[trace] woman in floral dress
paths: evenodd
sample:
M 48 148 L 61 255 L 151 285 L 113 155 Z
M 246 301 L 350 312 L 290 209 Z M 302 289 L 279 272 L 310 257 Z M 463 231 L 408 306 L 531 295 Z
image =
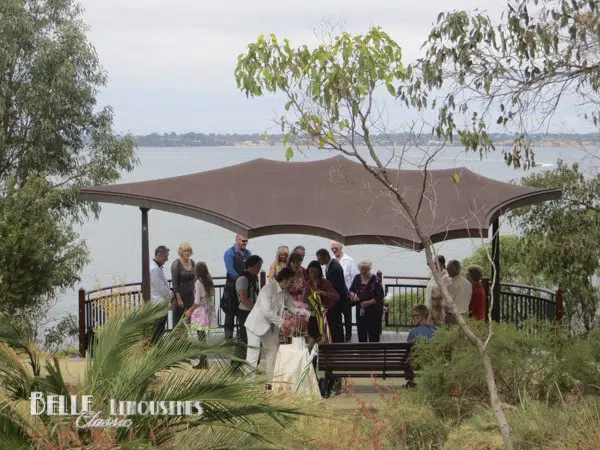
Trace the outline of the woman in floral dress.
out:
M 207 266 L 204 262 L 198 262 L 195 267 L 194 305 L 186 311 L 186 315 L 191 318 L 191 323 L 190 328 L 197 331 L 198 337 L 200 341 L 206 340 L 206 335 L 207 331 L 218 327 L 214 298 L 214 284 Z M 201 356 L 198 364 L 194 368 L 201 369 L 207 369 L 208 367 L 206 356 Z
M 288 290 L 296 306 L 300 308 L 307 308 L 307 304 L 305 302 L 305 293 L 308 288 L 309 290 L 308 281 L 308 273 L 302 266 L 303 258 L 300 253 L 291 253 L 289 260 L 289 267 L 295 272 L 295 276 L 292 280 L 292 282 Z

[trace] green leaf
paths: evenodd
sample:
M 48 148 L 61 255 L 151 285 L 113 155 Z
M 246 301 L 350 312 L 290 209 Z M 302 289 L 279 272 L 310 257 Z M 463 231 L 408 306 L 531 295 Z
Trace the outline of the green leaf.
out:
M 451 178 L 454 184 L 459 184 L 461 178 L 459 173 L 454 173 Z
M 386 86 L 388 91 L 392 96 L 396 97 L 397 95 L 396 89 L 394 87 L 391 83 L 386 83 Z
M 292 160 L 294 156 L 294 152 L 291 146 L 288 146 L 286 150 L 285 156 L 287 161 L 288 161 Z

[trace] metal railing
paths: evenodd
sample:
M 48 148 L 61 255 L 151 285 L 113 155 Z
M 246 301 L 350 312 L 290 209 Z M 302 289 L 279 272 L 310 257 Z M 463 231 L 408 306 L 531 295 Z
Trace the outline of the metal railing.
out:
M 513 323 L 520 328 L 528 321 L 533 320 L 544 321 L 542 320 L 554 321 L 560 318 L 562 311 L 562 295 L 559 290 L 555 292 L 544 288 L 512 283 L 501 283 L 499 316 L 492 319 L 502 323 Z M 384 315 L 384 327 L 391 329 L 409 328 L 412 326 L 411 309 L 414 305 L 421 303 L 426 304 L 426 291 L 429 278 L 423 277 L 397 276 L 384 276 L 387 311 Z M 482 280 L 488 303 L 488 312 L 490 308 L 490 282 L 488 278 Z M 559 294 L 561 296 L 559 304 L 556 300 Z M 393 283 L 386 282 L 392 280 Z
M 557 293 L 551 290 L 519 284 L 509 283 L 501 283 L 500 322 L 507 323 L 514 323 L 519 329 L 528 321 L 534 320 L 539 321 L 545 320 L 554 321 L 556 318 L 557 309 L 556 300 Z
M 111 313 L 128 311 L 139 307 L 143 302 L 140 282 L 106 287 L 88 291 L 82 288 L 79 291 L 79 347 L 81 355 L 85 355 L 86 348 L 91 334 L 96 327 L 103 325 Z M 491 318 L 499 322 L 514 323 L 520 328 L 527 320 L 560 320 L 562 316 L 562 293 L 536 287 L 509 283 L 501 283 L 500 316 Z M 416 276 L 384 276 L 378 271 L 377 276 L 384 286 L 386 309 L 383 316 L 383 326 L 388 329 L 412 328 L 411 309 L 415 304 L 426 303 L 426 288 L 429 278 Z M 220 307 L 226 276 L 213 277 L 215 284 L 215 302 L 219 327 L 223 327 L 225 318 Z M 483 282 L 489 306 L 489 280 L 485 277 Z M 260 275 L 261 287 L 265 284 L 266 276 L 264 270 Z

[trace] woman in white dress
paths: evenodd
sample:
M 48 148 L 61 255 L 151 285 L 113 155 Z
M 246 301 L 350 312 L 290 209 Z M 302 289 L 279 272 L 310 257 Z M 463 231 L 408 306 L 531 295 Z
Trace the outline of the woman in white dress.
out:
M 190 328 L 197 331 L 198 337 L 200 341 L 206 340 L 206 335 L 207 331 L 218 327 L 214 297 L 214 284 L 205 262 L 198 262 L 195 267 L 194 304 L 185 312 L 186 316 L 191 317 L 191 323 Z M 208 367 L 206 356 L 201 356 L 199 363 L 193 368 L 202 369 L 207 369 Z

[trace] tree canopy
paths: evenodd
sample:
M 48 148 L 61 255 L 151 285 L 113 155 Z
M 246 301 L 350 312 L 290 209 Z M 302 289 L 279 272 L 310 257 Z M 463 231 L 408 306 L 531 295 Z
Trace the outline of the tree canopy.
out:
M 495 24 L 486 13 L 460 11 L 441 13 L 425 44 L 425 55 L 415 64 L 409 67 L 410 81 L 399 90 L 400 98 L 408 104 L 421 108 L 431 107 L 437 111 L 436 133 L 440 136 L 450 137 L 457 132 L 465 148 L 484 152 L 495 148 L 487 132 L 494 126 L 514 133 L 514 147 L 504 153 L 506 162 L 517 167 L 529 168 L 534 159 L 529 134 L 538 131 L 546 131 L 559 107 L 566 106 L 581 113 L 582 118 L 598 126 L 598 108 L 600 104 L 600 14 L 597 0 L 509 0 L 501 21 Z M 440 99 L 436 96 L 445 91 Z
M 87 260 L 87 250 L 73 230 L 74 223 L 99 212 L 99 205 L 78 203 L 75 196 L 81 187 L 109 183 L 119 178 L 121 171 L 131 171 L 136 163 L 134 144 L 130 137 L 119 137 L 112 131 L 113 113 L 109 107 L 100 107 L 95 100 L 98 90 L 106 85 L 107 79 L 94 49 L 86 38 L 86 29 L 81 19 L 81 8 L 72 0 L 5 0 L 0 3 L 0 227 L 4 238 L 0 242 L 0 304 L 9 310 L 34 303 L 43 296 L 52 296 L 58 289 L 70 286 L 78 279 L 78 273 Z
M 597 280 L 600 275 L 600 173 L 592 176 L 584 174 L 578 164 L 569 165 L 559 160 L 556 170 L 530 175 L 522 180 L 523 184 L 535 187 L 560 189 L 564 192 L 561 199 L 516 210 L 510 214 L 511 221 L 522 230 L 524 237 L 524 252 L 527 256 L 527 264 L 531 273 L 536 273 L 563 290 L 566 296 L 565 306 L 567 315 L 588 330 L 597 325 L 597 316 L 600 303 L 600 285 Z

